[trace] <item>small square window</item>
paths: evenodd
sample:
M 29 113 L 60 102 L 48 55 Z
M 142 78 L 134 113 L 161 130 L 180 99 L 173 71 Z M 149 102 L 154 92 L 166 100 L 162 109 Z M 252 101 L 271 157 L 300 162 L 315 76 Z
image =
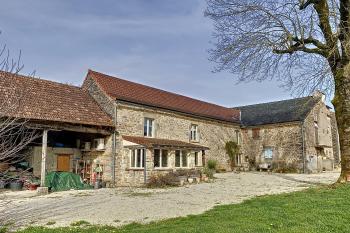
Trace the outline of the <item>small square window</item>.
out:
M 256 128 L 252 129 L 252 135 L 253 139 L 259 139 L 260 137 L 260 129 L 259 128 Z
M 273 157 L 273 149 L 270 147 L 265 147 L 263 153 L 264 158 L 267 159 L 272 159 Z

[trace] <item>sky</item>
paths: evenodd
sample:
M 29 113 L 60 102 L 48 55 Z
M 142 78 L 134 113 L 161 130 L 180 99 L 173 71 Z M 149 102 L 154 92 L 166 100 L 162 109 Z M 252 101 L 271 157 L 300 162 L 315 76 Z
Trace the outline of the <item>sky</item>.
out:
M 0 45 L 6 45 L 15 58 L 21 50 L 24 68 L 20 73 L 27 74 L 35 71 L 36 76 L 41 78 L 80 86 L 89 69 L 202 100 L 229 107 L 273 101 L 291 98 L 291 92 L 283 89 L 277 81 L 254 82 L 237 84 L 237 79 L 234 75 L 227 72 L 213 73 L 214 63 L 208 60 L 209 56 L 208 50 L 213 47 L 213 22 L 208 18 L 204 17 L 204 11 L 207 3 L 203 0 L 54 0 L 49 1 L 37 0 L 16 0 L 6 1 L 2 0 L 0 11 Z

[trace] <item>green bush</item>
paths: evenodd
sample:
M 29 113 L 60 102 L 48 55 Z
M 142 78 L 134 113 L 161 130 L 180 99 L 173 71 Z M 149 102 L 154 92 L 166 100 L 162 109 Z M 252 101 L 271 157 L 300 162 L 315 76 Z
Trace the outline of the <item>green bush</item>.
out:
M 205 174 L 208 178 L 213 179 L 214 177 L 214 171 L 216 170 L 210 169 L 207 167 L 206 166 L 203 170 L 203 174 Z
M 217 167 L 217 161 L 215 160 L 208 160 L 207 164 L 207 168 L 211 170 L 214 170 L 215 171 Z

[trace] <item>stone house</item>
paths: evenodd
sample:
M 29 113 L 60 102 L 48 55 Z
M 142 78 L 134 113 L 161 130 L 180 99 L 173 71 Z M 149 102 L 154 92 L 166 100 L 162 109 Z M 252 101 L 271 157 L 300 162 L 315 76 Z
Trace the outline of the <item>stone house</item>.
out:
M 242 148 L 242 152 L 245 162 L 241 167 L 253 167 L 259 169 L 273 169 L 277 170 L 284 169 L 301 172 L 317 172 L 325 170 L 333 170 L 334 166 L 340 161 L 336 136 L 338 131 L 334 128 L 335 122 L 334 114 L 324 102 L 325 96 L 320 92 L 316 92 L 311 96 L 274 102 L 245 106 L 237 107 L 241 112 L 242 134 L 243 141 Z
M 26 121 L 27 127 L 43 132 L 42 137 L 35 140 L 27 147 L 27 160 L 34 174 L 44 179 L 47 171 L 67 171 L 77 173 L 88 183 L 92 184 L 97 180 L 103 180 L 111 185 L 124 186 L 132 186 L 143 185 L 152 175 L 180 170 L 201 169 L 209 159 L 217 160 L 220 170 L 230 170 L 230 162 L 225 150 L 225 142 L 235 141 L 241 146 L 241 153 L 234 159 L 238 169 L 247 169 L 258 166 L 262 168 L 274 165 L 281 166 L 286 164 L 292 165 L 302 172 L 329 170 L 339 161 L 339 153 L 334 152 L 338 142 L 336 137 L 334 117 L 325 104 L 323 95 L 319 92 L 313 96 L 277 102 L 232 108 L 228 108 L 132 82 L 89 70 L 81 87 L 58 83 L 4 72 L 0 72 L 0 102 L 5 103 L 21 97 L 21 101 L 15 101 L 14 105 L 18 104 L 14 111 L 4 113 L 0 107 L 0 114 Z
M 110 116 L 114 121 L 116 132 L 116 180 L 119 185 L 132 185 L 143 184 L 148 177 L 155 173 L 185 169 L 202 168 L 206 160 L 213 159 L 218 161 L 218 166 L 226 170 L 230 168 L 225 150 L 225 142 L 238 139 L 240 131 L 239 111 L 208 103 L 143 85 L 116 78 L 90 70 L 82 86 Z

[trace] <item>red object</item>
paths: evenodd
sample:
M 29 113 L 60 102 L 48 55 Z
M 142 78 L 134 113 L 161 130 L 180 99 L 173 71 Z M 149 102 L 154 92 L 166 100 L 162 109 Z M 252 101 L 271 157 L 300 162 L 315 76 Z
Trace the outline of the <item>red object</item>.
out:
M 29 184 L 28 189 L 31 190 L 36 190 L 38 186 L 37 184 Z

